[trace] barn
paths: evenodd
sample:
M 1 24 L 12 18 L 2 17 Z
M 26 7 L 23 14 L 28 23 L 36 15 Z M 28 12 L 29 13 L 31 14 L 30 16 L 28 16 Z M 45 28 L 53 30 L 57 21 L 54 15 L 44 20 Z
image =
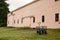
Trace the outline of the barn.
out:
M 7 15 L 7 27 L 25 27 L 36 28 L 36 25 L 37 27 L 40 23 L 40 26 L 47 26 L 47 28 L 60 28 L 60 0 L 37 0 L 33 1 L 19 8 L 18 8 L 15 10 L 11 12 Z

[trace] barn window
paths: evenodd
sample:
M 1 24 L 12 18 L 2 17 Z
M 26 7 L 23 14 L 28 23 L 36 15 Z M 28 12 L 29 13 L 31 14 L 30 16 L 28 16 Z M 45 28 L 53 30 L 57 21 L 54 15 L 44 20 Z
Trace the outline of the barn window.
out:
M 46 21 L 45 20 L 44 14 L 42 17 L 42 22 Z
M 19 23 L 19 18 L 17 21 L 18 25 Z
M 35 17 L 33 17 L 33 23 L 35 23 Z
M 21 23 L 23 23 L 23 17 L 21 20 Z
M 55 16 L 55 20 L 56 22 L 59 21 L 59 13 L 56 13 Z
M 15 21 L 14 19 L 14 23 L 15 25 Z

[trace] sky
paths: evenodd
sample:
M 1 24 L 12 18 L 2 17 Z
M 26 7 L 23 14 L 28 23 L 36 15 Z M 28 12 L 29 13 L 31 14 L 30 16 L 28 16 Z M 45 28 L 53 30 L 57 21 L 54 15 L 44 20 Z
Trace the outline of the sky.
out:
M 18 8 L 31 2 L 35 0 L 8 0 L 6 1 L 9 5 L 9 10 L 12 11 Z

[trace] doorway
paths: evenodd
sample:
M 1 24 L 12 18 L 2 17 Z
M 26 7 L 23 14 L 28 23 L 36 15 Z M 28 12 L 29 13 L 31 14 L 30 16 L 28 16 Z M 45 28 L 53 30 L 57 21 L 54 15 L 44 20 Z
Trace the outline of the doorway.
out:
M 31 27 L 32 23 L 36 22 L 35 21 L 35 17 L 33 16 L 26 16 L 28 17 L 24 17 L 22 18 L 23 24 L 25 27 Z

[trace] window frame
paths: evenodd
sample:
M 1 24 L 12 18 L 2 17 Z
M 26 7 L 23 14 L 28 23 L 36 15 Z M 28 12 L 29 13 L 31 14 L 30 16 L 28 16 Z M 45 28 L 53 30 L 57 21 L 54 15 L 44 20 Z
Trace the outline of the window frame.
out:
M 55 22 L 58 22 L 59 20 L 59 13 L 55 13 Z

